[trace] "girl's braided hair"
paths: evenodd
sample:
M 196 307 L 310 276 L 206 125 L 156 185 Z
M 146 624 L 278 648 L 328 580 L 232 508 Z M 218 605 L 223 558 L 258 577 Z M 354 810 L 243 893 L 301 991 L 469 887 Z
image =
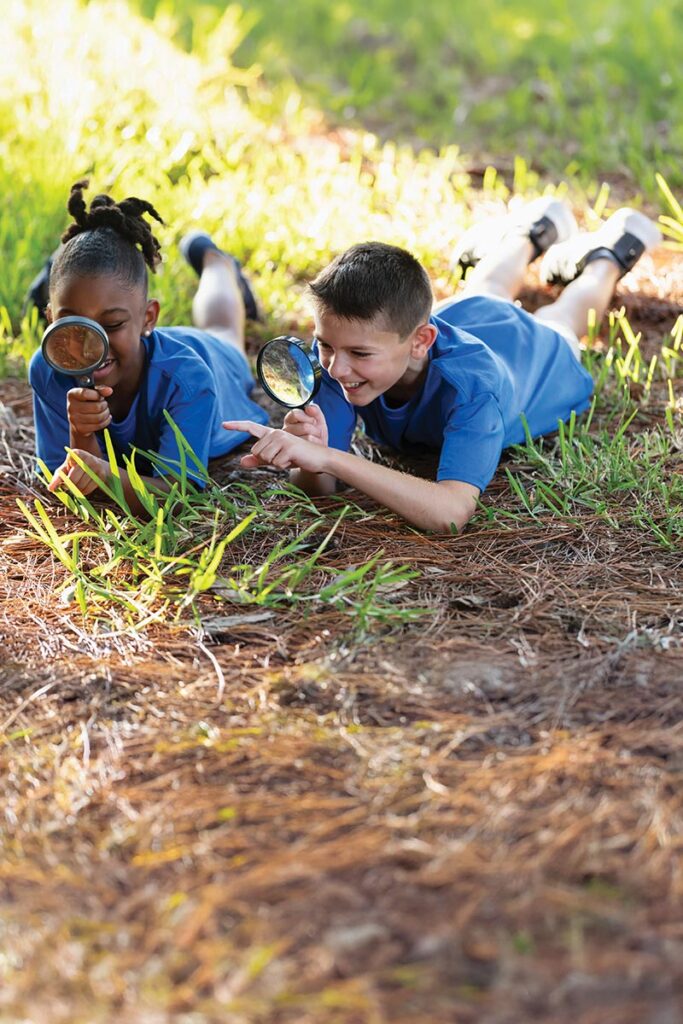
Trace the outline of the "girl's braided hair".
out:
M 65 275 L 90 276 L 105 274 L 115 274 L 125 285 L 132 286 L 147 283 L 146 265 L 154 273 L 161 260 L 160 245 L 143 215 L 148 214 L 163 225 L 163 219 L 149 202 L 135 197 L 129 197 L 118 203 L 107 194 L 98 194 L 92 200 L 88 209 L 82 194 L 89 184 L 88 180 L 80 180 L 71 187 L 67 208 L 74 220 L 60 238 L 63 244 L 55 256 L 50 274 L 51 290 Z

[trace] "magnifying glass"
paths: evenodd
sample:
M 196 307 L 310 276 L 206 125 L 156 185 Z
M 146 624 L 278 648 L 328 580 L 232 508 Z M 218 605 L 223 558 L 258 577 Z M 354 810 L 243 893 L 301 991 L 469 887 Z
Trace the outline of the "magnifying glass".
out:
M 313 353 L 306 349 L 304 341 L 292 336 L 280 336 L 268 342 L 260 351 L 257 358 L 256 371 L 260 382 L 267 394 L 285 408 L 303 408 L 315 397 L 321 385 L 322 370 L 319 362 Z
M 100 324 L 86 317 L 68 316 L 56 320 L 46 328 L 42 338 L 42 354 L 49 366 L 57 371 L 76 378 L 81 385 L 87 387 L 95 387 L 93 373 L 106 362 L 109 352 L 108 336 Z

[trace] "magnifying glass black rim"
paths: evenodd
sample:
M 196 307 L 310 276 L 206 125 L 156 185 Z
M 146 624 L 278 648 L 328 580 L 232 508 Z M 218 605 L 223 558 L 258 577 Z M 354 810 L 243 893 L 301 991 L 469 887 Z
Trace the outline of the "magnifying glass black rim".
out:
M 43 357 L 50 367 L 58 372 L 63 373 L 69 376 L 79 377 L 87 375 L 95 371 L 106 361 L 109 351 L 109 342 L 107 334 L 103 327 L 97 322 L 86 317 L 74 316 L 63 317 L 52 322 L 45 330 L 42 337 L 41 348 Z M 47 353 L 47 343 L 53 333 L 57 330 L 70 325 L 79 325 L 88 328 L 99 335 L 104 345 L 103 353 L 99 360 L 82 368 L 74 369 L 66 369 L 53 362 Z
M 259 381 L 266 392 L 272 399 L 282 406 L 288 408 L 303 408 L 313 399 L 320 389 L 322 377 L 322 369 L 320 363 L 312 352 L 308 351 L 303 341 L 295 336 L 286 336 L 282 335 L 270 340 L 260 350 L 257 356 L 256 371 Z M 300 348 L 310 363 L 314 375 L 313 386 L 310 396 L 300 403 L 290 403 L 285 401 L 273 392 L 266 382 L 262 370 L 262 364 L 267 348 L 277 342 L 289 342 Z

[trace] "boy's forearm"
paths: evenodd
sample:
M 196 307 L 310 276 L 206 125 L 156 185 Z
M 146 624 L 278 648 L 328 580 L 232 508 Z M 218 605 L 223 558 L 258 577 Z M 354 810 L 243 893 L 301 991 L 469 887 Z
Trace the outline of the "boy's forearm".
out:
M 476 511 L 479 488 L 465 481 L 454 479 L 437 482 L 429 481 L 378 465 L 360 457 L 307 439 L 286 431 L 266 427 L 248 420 L 232 420 L 222 424 L 226 429 L 249 432 L 257 441 L 248 455 L 243 456 L 241 462 L 247 469 L 263 465 L 295 469 L 290 479 L 311 494 L 331 493 L 333 479 L 338 479 L 364 493 L 421 529 L 448 532 L 453 524 L 459 531 Z
M 328 473 L 402 516 L 418 528 L 445 532 L 449 531 L 451 523 L 461 530 L 476 510 L 477 490 L 469 485 L 450 482 L 451 486 L 420 478 L 374 463 L 353 454 L 330 449 L 326 469 Z M 454 493 L 458 486 L 464 492 L 460 494 Z

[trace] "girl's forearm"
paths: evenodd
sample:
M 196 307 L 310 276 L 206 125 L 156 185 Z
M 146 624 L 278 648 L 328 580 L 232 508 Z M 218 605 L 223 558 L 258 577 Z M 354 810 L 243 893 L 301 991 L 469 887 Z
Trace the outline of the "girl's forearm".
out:
M 138 496 L 132 485 L 128 474 L 125 470 L 121 469 L 120 474 L 120 478 L 123 489 L 124 496 L 131 511 L 134 515 L 146 515 L 147 511 Z M 159 491 L 167 492 L 171 489 L 168 484 L 163 478 L 157 477 L 146 477 L 144 476 L 140 478 L 146 487 Z
M 81 435 L 70 428 L 69 448 L 83 450 L 99 458 L 102 458 L 102 451 L 99 445 L 96 434 Z

